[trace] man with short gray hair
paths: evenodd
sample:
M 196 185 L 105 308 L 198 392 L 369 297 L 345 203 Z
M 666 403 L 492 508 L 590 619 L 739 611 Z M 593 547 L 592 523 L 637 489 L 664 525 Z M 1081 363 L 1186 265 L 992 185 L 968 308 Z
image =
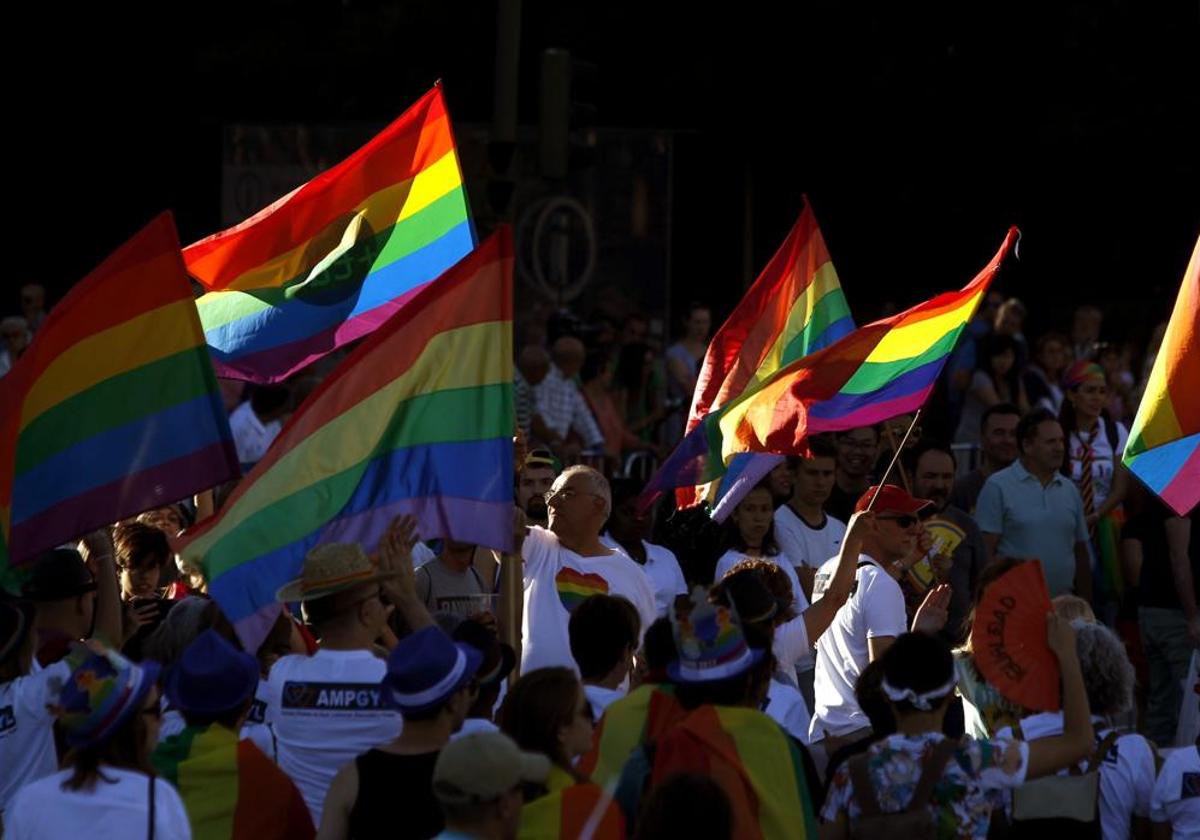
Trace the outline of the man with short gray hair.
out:
M 593 594 L 605 594 L 624 597 L 637 608 L 642 628 L 648 627 L 656 617 L 653 587 L 643 568 L 625 555 L 607 548 L 599 538 L 611 510 L 611 492 L 605 476 L 588 466 L 574 466 L 559 474 L 547 495 L 549 527 L 531 526 L 520 547 L 524 562 L 523 581 L 524 594 L 521 672 L 559 665 L 577 670 L 570 649 L 568 623 L 573 608 Z

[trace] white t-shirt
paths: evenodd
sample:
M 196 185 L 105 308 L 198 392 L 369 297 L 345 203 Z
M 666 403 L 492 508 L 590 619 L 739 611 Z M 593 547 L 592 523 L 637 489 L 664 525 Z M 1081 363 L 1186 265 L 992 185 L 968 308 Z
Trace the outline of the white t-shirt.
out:
M 839 519 L 826 515 L 821 526 L 816 529 L 810 526 L 786 504 L 776 509 L 774 516 L 775 537 L 782 551 L 795 564 L 818 568 L 829 558 L 838 555 L 847 526 Z
M 619 689 L 610 689 L 599 686 L 586 684 L 583 686 L 585 695 L 591 707 L 593 720 L 598 722 L 609 705 L 625 696 L 626 692 Z
M 61 784 L 72 775 L 72 769 L 64 770 L 25 786 L 16 795 L 4 815 L 5 837 L 11 840 L 32 840 L 36 838 L 86 838 L 90 840 L 123 840 L 149 836 L 149 776 L 136 771 L 102 766 L 101 773 L 108 781 L 98 780 L 93 788 L 86 790 L 66 790 Z M 190 823 L 180 796 L 168 782 L 160 778 L 154 781 L 155 812 L 154 837 L 158 840 L 189 840 L 191 833 Z
M 1109 751 L 1100 767 L 1100 815 L 1104 840 L 1122 840 L 1129 837 L 1133 817 L 1148 818 L 1155 777 L 1154 753 L 1146 739 L 1136 734 L 1120 735 Z M 1030 742 L 1063 734 L 1063 712 L 1045 712 L 1022 718 L 1020 725 L 1025 741 Z M 1102 718 L 1093 717 L 1097 745 L 1109 732 Z M 997 732 L 997 738 L 1010 739 L 1014 737 L 1012 727 L 1006 727 Z M 1080 770 L 1086 768 L 1090 758 L 1079 763 Z M 1068 771 L 1065 767 L 1058 775 L 1067 775 Z
M 240 739 L 245 740 L 250 740 L 266 755 L 273 761 L 278 762 L 278 753 L 275 736 L 272 725 L 266 722 L 266 711 L 268 694 L 267 681 L 260 679 L 256 689 L 255 696 L 240 732 Z
M 778 723 L 791 735 L 805 744 L 809 743 L 810 714 L 803 697 L 797 688 L 772 679 L 768 685 L 767 704 L 764 712 Z
M 776 627 L 773 635 L 772 651 L 776 659 L 779 672 L 784 676 L 789 684 L 796 685 L 795 672 L 811 670 L 816 664 L 803 616 L 799 615 L 794 618 Z
M 1105 423 L 1102 418 L 1098 423 L 1095 437 L 1092 443 L 1092 479 L 1094 495 L 1094 504 L 1097 509 L 1102 505 L 1111 491 L 1114 470 L 1114 453 L 1105 428 Z M 1068 445 L 1071 478 L 1078 484 L 1082 476 L 1082 458 L 1086 449 L 1087 436 L 1077 431 L 1071 433 Z M 1128 440 L 1128 432 L 1123 424 L 1116 422 L 1117 451 L 1115 455 L 1115 460 L 1119 460 Z
M 869 661 L 868 639 L 878 637 L 897 637 L 907 631 L 907 620 L 903 595 L 899 584 L 869 556 L 860 553 L 858 562 L 867 564 L 856 569 L 857 589 L 842 606 L 816 644 L 816 667 L 814 683 L 814 709 L 810 734 L 812 741 L 822 740 L 826 734 L 841 736 L 870 725 L 869 720 L 859 707 L 854 692 L 856 682 Z
M 584 557 L 561 546 L 556 536 L 548 530 L 535 526 L 530 528 L 523 545 L 524 582 L 522 674 L 539 668 L 559 666 L 578 670 L 570 651 L 568 628 L 570 610 L 595 593 L 627 598 L 639 613 L 642 635 L 656 617 L 653 587 L 644 569 L 622 553 Z
M 1149 816 L 1155 822 L 1171 824 L 1176 840 L 1197 840 L 1200 836 L 1200 752 L 1195 745 L 1172 751 L 1165 760 L 1153 789 Z
M 265 683 L 265 721 L 275 732 L 279 766 L 289 775 L 300 790 L 313 817 L 315 825 L 319 825 L 325 795 L 336 773 L 360 754 L 395 739 L 402 728 L 401 714 L 388 706 L 380 685 L 386 671 L 386 662 L 367 650 L 341 651 L 320 649 L 312 656 L 288 655 L 275 662 Z
M 23 785 L 48 776 L 59 769 L 53 737 L 53 715 L 46 707 L 55 693 L 50 685 L 50 681 L 65 681 L 71 672 L 67 661 L 59 661 L 43 669 L 35 660 L 30 674 L 0 685 L 0 791 L 0 813 L 5 812 L 12 797 Z
M 653 588 L 656 608 L 658 617 L 667 617 L 677 595 L 688 593 L 687 584 L 678 561 L 673 552 L 662 546 L 642 540 L 646 555 L 646 564 L 642 566 Z M 600 539 L 601 543 L 608 547 L 628 556 L 627 552 L 613 539 L 605 533 Z
M 752 559 L 764 560 L 774 563 L 785 571 L 791 584 L 793 593 L 793 608 L 798 614 L 810 606 L 801 587 L 793 564 L 790 557 L 783 553 L 773 556 L 754 556 L 741 552 L 730 550 L 725 552 L 717 562 L 714 574 L 714 583 L 720 582 L 726 573 L 743 560 Z
M 252 409 L 250 401 L 245 401 L 230 414 L 229 422 L 239 462 L 243 464 L 253 464 L 260 460 L 282 429 L 282 421 L 274 420 L 264 425 L 260 421 Z

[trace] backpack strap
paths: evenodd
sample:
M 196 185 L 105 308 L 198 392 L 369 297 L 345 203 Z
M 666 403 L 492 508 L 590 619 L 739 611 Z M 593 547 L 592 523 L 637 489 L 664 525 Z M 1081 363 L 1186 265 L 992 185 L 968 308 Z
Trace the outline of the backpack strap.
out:
M 1118 734 L 1115 730 L 1109 732 L 1102 740 L 1091 757 L 1086 772 L 1091 773 L 1096 771 L 1102 763 L 1118 739 Z
M 934 786 L 941 777 L 946 765 L 960 745 L 959 740 L 947 738 L 939 742 L 927 756 L 923 762 L 922 772 L 911 799 L 904 812 L 913 812 L 927 805 L 931 798 Z
M 870 778 L 867 764 L 870 753 L 864 753 L 847 759 L 846 763 L 854 789 L 854 796 L 864 817 L 874 817 L 881 815 L 875 788 Z

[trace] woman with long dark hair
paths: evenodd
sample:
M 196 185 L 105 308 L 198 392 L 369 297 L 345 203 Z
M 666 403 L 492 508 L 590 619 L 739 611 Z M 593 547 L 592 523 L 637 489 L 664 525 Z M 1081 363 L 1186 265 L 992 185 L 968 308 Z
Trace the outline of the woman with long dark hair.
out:
M 796 612 L 802 611 L 809 605 L 800 586 L 793 561 L 781 551 L 774 534 L 774 501 L 770 490 L 765 481 L 760 483 L 743 498 L 730 514 L 724 526 L 724 552 L 717 562 L 712 582 L 720 582 L 731 569 L 743 560 L 750 558 L 762 558 L 779 566 L 788 576 L 794 598 L 793 605 Z
M 984 411 L 991 406 L 1000 403 L 1016 404 L 1023 414 L 1029 407 L 1017 366 L 1018 348 L 1012 336 L 992 334 L 981 343 L 977 359 L 977 367 L 970 381 L 954 442 L 980 444 L 981 420 Z

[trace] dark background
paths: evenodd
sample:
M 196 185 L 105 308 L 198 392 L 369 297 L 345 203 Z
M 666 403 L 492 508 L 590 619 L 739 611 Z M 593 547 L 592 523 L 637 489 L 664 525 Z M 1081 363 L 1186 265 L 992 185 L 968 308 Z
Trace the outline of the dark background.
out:
M 993 254 L 1010 223 L 1023 228 L 1022 262 L 1005 270 L 1003 284 L 1030 304 L 1032 328 L 1063 324 L 1075 302 L 1096 301 L 1108 309 L 1107 338 L 1137 338 L 1142 322 L 1166 316 L 1200 227 L 1198 5 L 1193 2 L 1155 4 L 1128 0 L 1028 4 L 887 4 L 878 8 L 833 1 L 793 4 L 568 3 L 533 0 L 522 7 L 521 122 L 537 122 L 538 56 L 546 47 L 563 47 L 596 65 L 597 125 L 677 130 L 672 299 L 708 298 L 721 319 L 794 222 L 803 192 L 809 194 L 856 316 L 861 324 L 891 301 L 910 306 L 926 293 L 963 285 Z M 162 208 L 173 208 L 185 244 L 219 228 L 222 127 L 232 122 L 388 122 L 441 77 L 455 121 L 487 124 L 491 117 L 495 6 L 484 2 L 220 2 L 131 9 L 46 7 L 13 12 L 9 22 L 10 210 L 5 310 L 16 311 L 15 286 L 37 279 L 56 297 Z M 753 198 L 747 237 L 747 188 Z

